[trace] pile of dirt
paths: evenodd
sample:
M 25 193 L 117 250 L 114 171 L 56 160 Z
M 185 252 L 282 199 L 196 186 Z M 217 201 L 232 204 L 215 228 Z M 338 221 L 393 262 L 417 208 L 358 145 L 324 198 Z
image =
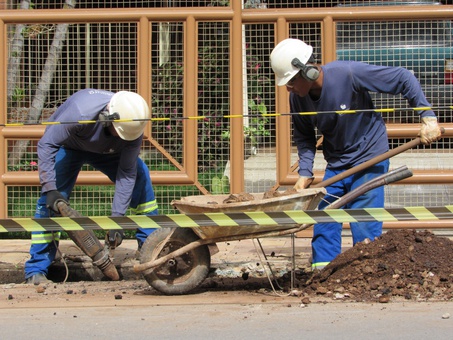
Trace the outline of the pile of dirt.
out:
M 400 297 L 413 300 L 453 300 L 453 241 L 445 237 L 437 236 L 428 231 L 402 230 L 391 230 L 372 242 L 361 242 L 341 254 L 321 271 L 312 273 L 310 277 L 298 277 L 298 284 L 304 295 L 312 296 L 317 295 L 329 296 L 340 299 L 344 298 L 357 301 L 373 301 L 386 302 L 393 297 Z

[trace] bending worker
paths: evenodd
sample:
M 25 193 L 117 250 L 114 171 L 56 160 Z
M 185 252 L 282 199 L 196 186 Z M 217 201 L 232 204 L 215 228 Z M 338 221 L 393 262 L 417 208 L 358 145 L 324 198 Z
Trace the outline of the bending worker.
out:
M 385 123 L 380 113 L 373 111 L 360 112 L 360 109 L 375 109 L 368 91 L 396 95 L 401 94 L 408 102 L 411 107 L 430 107 L 418 81 L 410 71 L 404 68 L 379 66 L 353 61 L 336 61 L 323 65 L 313 64 L 312 47 L 297 39 L 285 39 L 276 46 L 270 56 L 271 66 L 276 76 L 277 86 L 285 86 L 290 93 L 290 108 L 293 113 L 311 112 L 359 110 L 355 114 L 322 113 L 315 115 L 292 115 L 294 141 L 297 146 L 299 161 L 299 178 L 295 185 L 296 189 L 307 188 L 313 180 L 313 163 L 316 151 L 316 127 L 323 136 L 322 150 L 327 163 L 324 180 L 328 179 L 348 169 L 356 166 L 388 151 L 389 147 Z M 315 224 L 312 242 L 312 269 L 322 269 L 341 252 L 342 223 Z M 364 183 L 388 171 L 389 163 L 388 159 L 326 187 L 327 193 L 326 200 L 320 203 L 319 210 Z M 429 144 L 439 139 L 441 132 L 433 110 L 420 111 L 421 123 L 420 137 L 423 144 Z M 350 223 L 354 244 L 367 239 L 372 241 L 382 234 L 382 222 Z M 380 187 L 368 192 L 346 205 L 346 208 L 384 208 L 384 188 Z
M 85 89 L 75 93 L 64 102 L 49 119 L 50 122 L 61 122 L 61 124 L 48 125 L 43 136 L 37 144 L 39 176 L 42 187 L 42 193 L 37 203 L 35 218 L 53 217 L 60 212 L 56 204 L 60 201 L 68 202 L 78 175 L 83 165 L 87 164 L 104 173 L 116 185 L 112 204 L 111 217 L 124 216 L 129 206 L 135 214 L 156 215 L 158 210 L 148 168 L 139 157 L 144 128 L 150 117 L 150 110 L 145 100 L 138 94 L 126 91 L 114 93 L 108 91 L 92 89 Z M 30 258 L 25 265 L 25 282 L 37 284 L 49 281 L 47 277 L 49 267 L 55 258 L 60 232 L 33 232 L 31 238 Z M 113 248 L 121 244 L 123 234 L 122 230 L 110 230 L 106 236 L 107 243 Z M 138 228 L 136 234 L 139 250 L 147 237 L 155 230 Z M 74 122 L 92 120 L 98 122 L 89 124 L 79 124 Z M 134 120 L 129 122 L 113 122 L 113 120 L 129 120 Z

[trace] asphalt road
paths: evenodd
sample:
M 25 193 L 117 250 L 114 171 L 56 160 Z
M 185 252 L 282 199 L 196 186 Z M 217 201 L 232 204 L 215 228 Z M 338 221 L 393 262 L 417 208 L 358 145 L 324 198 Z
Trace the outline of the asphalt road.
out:
M 134 294 L 126 288 L 97 290 L 91 286 L 86 286 L 87 293 L 82 294 L 78 291 L 68 291 L 74 286 L 67 286 L 67 294 L 53 294 L 49 287 L 49 293 L 34 293 L 35 288 L 23 285 L 4 289 L 0 303 L 1 339 L 111 339 L 274 339 L 279 338 L 306 339 L 434 339 L 439 340 L 452 338 L 453 326 L 453 302 L 419 302 L 393 301 L 389 303 L 362 303 L 326 301 L 314 301 L 305 305 L 301 303 L 301 298 L 294 296 L 278 296 L 268 291 L 201 291 L 195 294 L 180 296 L 164 296 L 154 293 Z M 8 293 L 15 298 L 5 300 Z M 119 294 L 122 298 L 116 299 Z
M 451 339 L 453 327 L 453 319 L 441 319 L 446 310 L 452 310 L 453 304 L 426 304 L 390 304 L 385 306 L 361 304 L 316 304 L 303 308 L 296 305 L 289 306 L 280 304 L 227 304 L 144 306 L 53 308 L 18 309 L 14 310 L 2 309 L 0 315 L 2 322 L 2 339 L 142 339 L 273 339 L 277 338 L 340 339 Z

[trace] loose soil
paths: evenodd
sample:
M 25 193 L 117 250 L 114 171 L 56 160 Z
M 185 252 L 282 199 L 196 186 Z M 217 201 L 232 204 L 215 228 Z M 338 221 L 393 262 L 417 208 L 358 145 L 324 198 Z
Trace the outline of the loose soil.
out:
M 55 306 L 72 304 L 77 305 L 116 305 L 122 302 L 130 305 L 156 303 L 176 303 L 198 304 L 200 300 L 214 302 L 240 301 L 244 303 L 255 303 L 291 301 L 304 304 L 322 302 L 377 302 L 384 303 L 392 301 L 453 301 L 453 241 L 448 238 L 435 235 L 428 231 L 418 231 L 406 230 L 390 230 L 375 240 L 359 243 L 345 251 L 321 271 L 311 272 L 308 267 L 298 270 L 291 285 L 290 274 L 285 275 L 278 280 L 283 289 L 273 292 L 267 278 L 246 277 L 238 278 L 207 278 L 200 287 L 183 296 L 166 296 L 149 287 L 145 280 L 112 282 L 110 281 L 54 283 L 36 286 L 23 284 L 13 284 L 0 286 L 0 292 L 3 303 L 9 306 L 24 307 L 40 306 L 44 303 Z
M 393 297 L 401 297 L 405 299 L 428 300 L 453 300 L 453 241 L 445 237 L 436 236 L 428 231 L 402 230 L 390 230 L 372 242 L 368 240 L 357 244 L 340 255 L 322 270 L 310 274 L 306 272 L 300 273 L 296 276 L 298 285 L 302 295 L 313 296 L 328 296 L 339 299 L 347 298 L 349 300 L 386 302 Z
M 391 297 L 402 297 L 406 299 L 426 300 L 431 299 L 449 300 L 453 299 L 453 241 L 447 238 L 437 236 L 428 231 L 402 230 L 390 230 L 372 242 L 367 240 L 358 244 L 341 254 L 322 270 L 312 273 L 309 268 L 296 274 L 296 286 L 301 290 L 299 294 L 309 296 L 321 296 L 360 301 L 373 301 L 388 302 Z M 249 194 L 231 195 L 230 199 L 225 203 L 250 200 Z M 264 196 L 272 197 L 290 194 L 295 191 L 281 192 L 269 190 Z M 287 275 L 284 284 L 287 288 L 291 277 Z

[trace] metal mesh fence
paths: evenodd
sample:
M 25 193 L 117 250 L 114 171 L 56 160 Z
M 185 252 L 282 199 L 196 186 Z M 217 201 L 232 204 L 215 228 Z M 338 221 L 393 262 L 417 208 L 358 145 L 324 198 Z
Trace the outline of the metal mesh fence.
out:
M 125 90 L 136 91 L 137 27 L 136 23 L 89 23 L 69 25 L 65 24 L 54 25 L 44 24 L 22 25 L 7 25 L 10 36 L 8 75 L 8 123 L 28 121 L 28 122 L 46 120 L 63 101 L 74 92 L 83 88 L 96 88 L 112 91 Z M 24 110 L 30 104 L 38 110 L 36 115 L 33 110 Z M 42 103 L 43 94 L 47 99 Z M 57 32 L 63 33 L 57 36 Z
M 140 0 L 114 1 L 101 0 L 103 1 L 81 0 L 72 0 L 70 1 L 76 8 L 87 9 L 96 9 L 103 8 L 107 9 L 112 8 L 155 8 L 178 7 L 220 7 L 229 5 L 229 1 L 221 0 L 203 0 L 199 1 L 187 0 L 183 1 L 179 0 L 167 1 L 144 1 Z M 10 0 L 7 5 L 9 9 L 16 9 L 24 5 L 30 8 L 37 9 L 61 9 L 65 2 L 64 0 L 58 1 L 28 1 Z
M 239 115 L 245 114 L 244 120 L 245 152 L 244 156 L 246 192 L 259 192 L 268 190 L 276 182 L 276 118 L 261 115 L 276 112 L 274 76 L 269 64 L 269 56 L 275 43 L 275 25 L 267 23 L 243 24 L 243 84 L 230 84 L 231 28 L 229 22 L 198 22 L 197 112 L 187 112 L 189 116 L 206 116 L 206 119 L 197 121 L 199 135 L 197 140 L 199 183 L 212 193 L 228 193 L 230 145 L 230 119 L 230 91 L 242 91 L 244 103 L 242 112 L 232 112 Z M 56 25 L 43 23 L 28 25 L 8 25 L 9 51 L 8 69 L 15 70 L 13 82 L 8 76 L 8 89 L 7 122 L 43 122 L 72 92 L 88 87 L 110 90 L 137 90 L 137 23 L 93 23 Z M 342 22 L 337 24 L 337 59 L 352 59 L 381 64 L 408 67 L 417 76 L 433 106 L 451 105 L 452 91 L 444 68 L 451 55 L 451 22 L 444 20 L 380 21 L 374 22 Z M 151 137 L 144 141 L 141 156 L 152 171 L 182 171 L 184 161 L 184 82 L 186 75 L 184 68 L 185 22 L 151 22 L 151 68 L 152 96 L 149 101 L 152 108 L 152 118 L 166 118 L 151 122 Z M 388 205 L 446 203 L 450 199 L 449 186 L 429 186 L 422 193 L 417 186 L 396 186 L 388 190 Z M 108 215 L 114 186 L 76 186 L 71 201 L 83 215 Z M 229 1 L 175 1 L 177 2 L 126 1 L 120 2 L 96 1 L 77 1 L 76 8 L 101 8 L 229 6 Z M 7 171 L 36 171 L 36 140 L 7 139 L 9 163 Z M 32 216 L 40 187 L 8 186 L 8 216 Z M 321 62 L 323 33 L 321 22 L 302 21 L 289 23 L 289 36 L 303 40 L 314 47 L 317 62 Z M 170 202 L 181 197 L 200 194 L 200 188 L 195 185 L 154 185 L 161 213 L 174 213 Z M 450 139 L 444 139 L 427 149 L 431 154 L 423 156 L 424 161 L 412 164 L 413 169 L 428 170 L 442 162 L 444 169 L 449 169 Z M 245 8 L 268 8 L 334 7 L 339 1 L 248 1 L 243 2 Z M 375 97 L 377 108 L 407 108 L 405 99 L 380 95 Z M 384 117 L 390 123 L 407 123 L 419 118 L 411 111 L 402 111 L 396 114 L 389 114 Z M 57 32 L 63 33 L 58 59 L 49 60 L 49 52 L 55 45 Z M 34 3 L 35 9 L 61 8 L 63 2 L 38 1 Z M 444 109 L 437 112 L 442 122 L 452 122 L 452 110 Z M 50 86 L 45 100 L 36 95 L 39 88 L 46 83 Z M 50 82 L 44 71 L 49 65 L 55 68 Z M 392 149 L 406 141 L 399 139 L 390 139 Z M 291 162 L 296 163 L 297 153 L 293 145 Z M 411 151 L 413 158 L 420 159 L 420 151 Z M 10 8 L 18 8 L 18 1 L 10 1 Z M 396 167 L 399 162 L 392 162 L 392 167 Z M 88 166 L 82 170 L 93 171 Z M 413 49 L 407 54 L 408 45 Z
M 449 75 L 445 69 L 448 60 L 453 60 L 453 47 L 452 24 L 451 20 L 420 20 L 414 21 L 341 22 L 337 24 L 337 60 L 353 60 L 387 66 L 399 66 L 409 69 L 418 79 L 429 103 L 434 107 L 440 123 L 451 123 L 453 112 L 450 108 L 453 88 Z M 424 186 L 410 185 L 386 187 L 386 206 L 411 206 L 420 205 L 431 206 L 449 204 L 451 196 L 451 185 L 430 185 Z M 397 157 L 390 160 L 392 169 L 403 164 L 414 170 L 446 169 L 451 170 L 453 166 L 449 160 L 451 156 L 451 138 L 445 138 L 429 147 L 420 147 L 416 150 L 411 150 Z M 413 123 L 419 122 L 418 114 L 412 110 L 402 110 L 409 107 L 406 99 L 401 96 L 371 93 L 377 108 L 395 108 L 401 110 L 383 115 L 386 123 Z M 390 139 L 390 148 L 396 147 L 406 141 L 399 139 Z
M 423 20 L 419 21 L 390 21 L 368 22 L 346 22 L 337 24 L 337 60 L 352 60 L 361 61 L 373 64 L 388 66 L 399 66 L 409 69 L 418 79 L 429 102 L 434 107 L 443 107 L 451 105 L 452 91 L 450 73 L 445 72 L 444 68 L 448 60 L 453 60 L 453 45 L 452 24 L 451 20 Z M 407 101 L 400 96 L 394 96 L 383 94 L 373 95 L 377 108 L 408 108 Z M 409 123 L 418 121 L 418 115 L 412 110 L 402 111 L 385 116 L 387 123 Z M 440 122 L 452 122 L 452 111 L 449 109 L 438 109 Z
M 182 7 L 222 7 L 229 6 L 232 1 L 224 0 L 205 0 L 198 1 L 188 0 L 158 1 L 137 1 L 133 0 L 125 1 L 109 1 L 105 0 L 101 1 L 82 0 L 72 1 L 76 8 L 92 9 L 99 8 L 153 8 Z M 377 1 L 367 1 L 357 0 L 345 1 L 323 0 L 243 0 L 243 5 L 245 9 L 254 8 L 266 8 L 270 9 L 285 8 L 320 8 L 333 7 L 347 3 L 366 5 Z M 34 1 L 27 5 L 36 9 L 58 9 L 62 8 L 64 1 Z M 417 3 L 435 3 L 452 4 L 451 0 L 443 0 L 439 1 L 431 0 L 422 1 L 404 0 L 400 2 Z M 15 9 L 19 8 L 22 1 L 15 0 L 11 0 L 7 2 L 8 9 Z
M 10 41 L 8 73 L 8 110 L 7 123 L 39 123 L 46 120 L 67 97 L 78 90 L 85 88 L 95 88 L 113 91 L 124 90 L 136 91 L 137 39 L 137 23 L 88 23 L 86 24 L 58 24 L 8 25 L 8 29 Z M 87 187 L 78 186 L 74 190 L 72 198 L 76 206 L 80 206 L 81 214 L 110 214 L 110 210 L 105 207 L 103 202 L 111 202 L 111 188 L 107 186 Z M 37 171 L 36 140 L 20 140 L 8 139 L 8 171 Z M 14 202 L 23 194 L 25 187 L 9 187 L 8 201 Z M 27 206 L 26 211 L 19 209 L 20 216 L 33 216 L 34 206 Z M 17 216 L 16 205 L 8 204 L 8 216 Z M 29 189 L 36 202 L 40 192 L 33 187 Z M 93 171 L 91 167 L 85 166 L 82 170 Z M 98 204 L 89 204 L 93 199 Z M 88 194 L 91 200 L 86 199 Z
M 183 128 L 183 116 L 184 92 L 183 81 L 184 77 L 183 56 L 183 23 L 179 22 L 152 23 L 151 65 L 152 73 L 151 77 L 152 83 L 152 99 L 151 103 L 152 113 L 152 118 L 157 118 L 152 123 L 152 135 L 156 142 L 160 145 L 180 164 L 182 164 Z M 164 170 L 177 170 L 176 166 L 167 160 L 160 153 L 154 152 L 149 144 L 144 150 L 142 154 L 149 163 L 151 169 Z M 161 118 L 170 120 L 159 120 Z M 157 169 L 158 165 L 162 168 Z
M 222 172 L 229 157 L 229 126 L 229 119 L 224 117 L 230 114 L 230 92 L 229 75 L 230 67 L 229 63 L 230 49 L 230 29 L 228 23 L 202 22 L 198 24 L 198 35 L 199 39 L 198 52 L 198 115 L 208 117 L 198 121 L 198 170 L 201 174 L 211 172 L 213 182 L 215 177 L 222 178 Z M 214 183 L 206 183 L 211 180 L 207 178 L 201 178 L 202 184 L 212 189 Z M 224 187 L 213 188 L 218 193 L 222 193 Z
M 275 117 L 267 117 L 262 114 L 275 112 L 275 85 L 274 76 L 270 67 L 269 58 L 274 42 L 274 26 L 269 24 L 249 24 L 244 26 L 243 37 L 244 41 L 243 54 L 244 65 L 243 70 L 244 87 L 243 85 L 243 97 L 248 103 L 243 112 L 249 116 L 244 119 L 245 146 L 245 190 L 249 192 L 262 192 L 266 191 L 275 184 L 276 172 L 275 142 L 276 136 L 276 126 Z

